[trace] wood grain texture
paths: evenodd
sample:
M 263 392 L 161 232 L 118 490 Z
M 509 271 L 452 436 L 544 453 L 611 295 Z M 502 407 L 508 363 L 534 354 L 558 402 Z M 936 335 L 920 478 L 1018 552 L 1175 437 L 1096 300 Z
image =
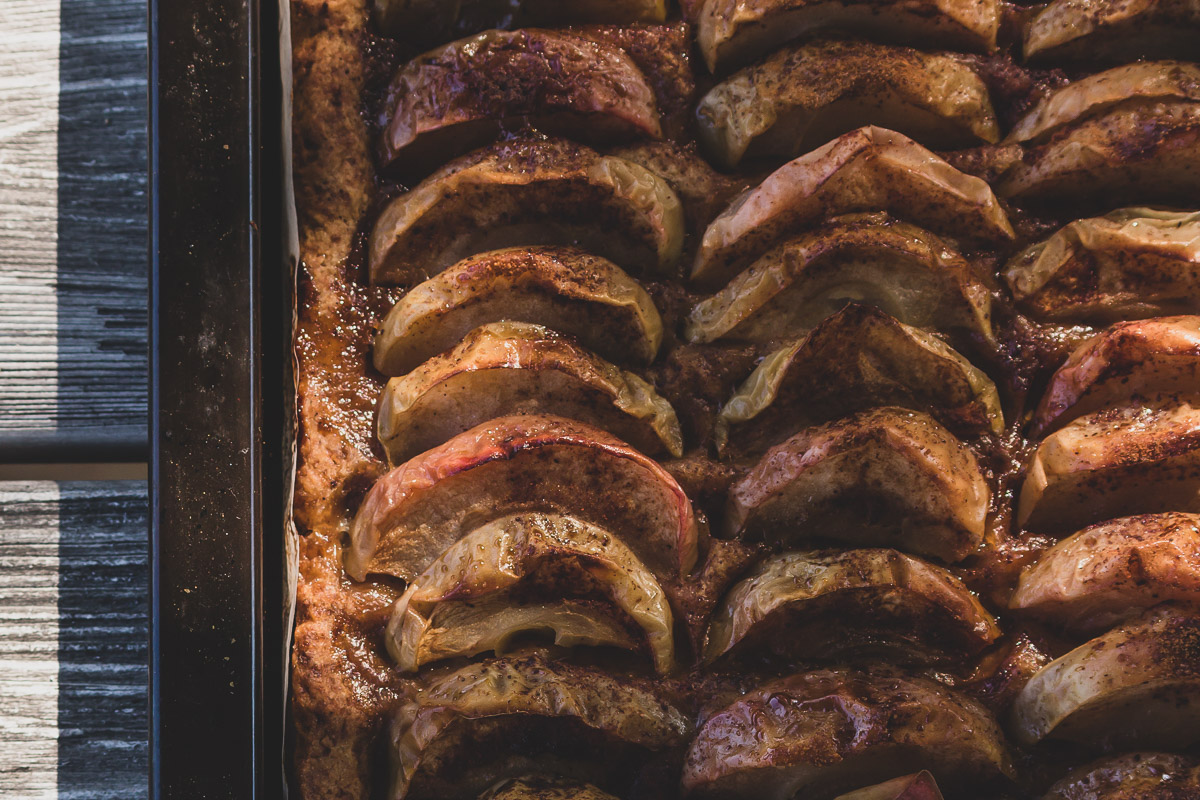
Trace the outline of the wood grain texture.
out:
M 28 798 L 135 798 L 147 796 L 146 640 L 147 542 L 145 484 L 138 482 L 92 482 L 86 483 L 0 482 L 0 796 Z
M 138 0 L 63 0 L 59 3 L 7 0 L 0 8 L 0 106 L 6 110 L 0 122 L 0 459 L 73 460 L 144 457 L 146 437 L 146 62 L 146 5 Z
M 57 303 L 54 286 L 57 270 L 57 167 L 59 14 L 56 6 L 34 0 L 18 0 L 0 5 L 0 87 L 0 198 L 0 438 L 18 431 L 51 428 L 50 399 L 57 395 Z

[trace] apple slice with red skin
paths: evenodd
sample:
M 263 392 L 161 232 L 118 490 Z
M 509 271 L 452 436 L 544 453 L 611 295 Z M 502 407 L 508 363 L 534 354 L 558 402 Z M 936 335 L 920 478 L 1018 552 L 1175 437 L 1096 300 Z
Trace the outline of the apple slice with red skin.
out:
M 692 720 L 654 683 L 533 655 L 474 663 L 456 670 L 426 675 L 426 683 L 399 705 L 393 716 L 389 734 L 392 783 L 388 798 L 414 800 L 473 800 L 483 790 L 501 780 L 539 770 L 593 784 L 622 794 L 637 777 L 640 767 L 652 759 L 684 748 L 692 730 Z
M 916 226 L 895 219 L 882 212 L 846 215 L 773 246 L 713 296 L 696 304 L 690 315 L 684 335 L 693 343 L 724 339 L 774 343 L 805 334 L 849 302 L 877 307 L 909 326 L 957 333 L 967 340 L 994 341 L 991 291 L 973 266 L 951 243 Z
M 1168 398 L 1106 409 L 1077 418 L 1043 440 L 1032 457 L 1019 498 L 1016 521 L 1027 530 L 1055 534 L 1068 534 L 1092 523 L 1124 516 L 1171 511 L 1200 512 L 1200 405 L 1193 399 Z
M 389 380 L 378 402 L 377 434 L 392 464 L 399 464 L 491 418 L 516 414 L 550 414 L 580 420 L 610 432 L 650 455 L 668 452 L 677 457 L 682 455 L 682 433 L 673 408 L 643 379 L 593 355 L 566 338 L 537 324 L 498 321 L 473 330 L 455 349 L 431 359 L 404 376 Z
M 926 770 L 916 774 L 900 777 L 875 786 L 862 789 L 839 796 L 836 800 L 943 800 L 943 797 L 932 774 Z
M 374 0 L 374 14 L 380 29 L 387 35 L 417 44 L 432 44 L 450 38 L 466 24 L 476 31 L 486 27 L 542 25 L 555 26 L 569 24 L 594 23 L 627 24 L 637 22 L 662 22 L 666 20 L 668 3 L 664 0 L 574 0 L 566 4 L 559 0 Z
M 1050 788 L 1040 800 L 1192 800 L 1200 795 L 1200 760 L 1195 757 L 1156 752 L 1135 752 L 1106 757 L 1076 770 Z
M 565 513 L 599 525 L 620 536 L 657 575 L 676 577 L 689 573 L 698 558 L 700 530 L 689 499 L 677 482 L 658 463 L 605 432 L 578 421 L 549 416 L 507 416 L 484 423 L 388 472 L 368 493 L 352 522 L 345 564 L 350 577 L 363 581 L 368 574 L 391 574 L 410 582 L 471 528 L 513 513 L 532 510 Z
M 1170 512 L 1122 518 L 1095 524 L 1057 543 L 1022 573 L 1009 607 L 1069 630 L 1096 633 L 1167 600 L 1200 608 L 1200 515 Z
M 607 644 L 648 653 L 661 675 L 674 669 L 673 616 L 664 591 L 656 579 L 621 539 L 603 528 L 560 514 L 524 513 L 500 518 L 464 535 L 412 582 L 393 608 L 386 633 L 388 651 L 403 671 L 415 671 L 427 662 L 499 649 L 518 633 L 547 628 L 554 632 L 556 645 Z M 524 588 L 528 603 L 511 595 Z M 619 616 L 616 626 L 609 621 Z
M 1165 395 L 1183 395 L 1200 392 L 1200 316 L 1178 316 L 1117 323 L 1082 343 L 1053 375 L 1034 416 L 1031 437 L 1039 438 L 1080 416 L 1111 406 L 1124 405 Z
M 1200 213 L 1149 208 L 1122 208 L 1101 216 L 1074 221 L 1041 242 L 1030 246 L 1010 260 L 1004 274 L 1019 306 L 1030 316 L 1041 321 L 1097 324 L 1200 311 Z
M 982 542 L 991 492 L 973 453 L 929 415 L 892 406 L 863 412 L 840 421 L 802 431 L 766 453 L 758 463 L 729 489 L 727 532 L 791 545 L 816 538 L 862 545 L 891 546 L 955 563 L 975 551 Z
M 1123 103 L 1098 116 L 1081 118 L 1066 125 L 1045 143 L 1033 146 L 997 182 L 996 193 L 1004 198 L 1022 205 L 1053 207 L 1067 199 L 1090 210 L 1120 203 L 1139 203 L 1192 205 L 1200 194 L 1200 101 L 1167 100 L 1143 103 L 1135 100 Z
M 826 218 L 848 213 L 886 211 L 904 220 L 957 239 L 995 243 L 1011 240 L 1015 235 L 1006 214 L 987 182 L 959 171 L 910 138 L 883 128 L 869 126 L 847 133 L 781 167 L 737 199 L 709 225 L 701 239 L 692 268 L 692 279 L 708 284 L 730 279 L 778 242 Z
M 980 785 L 1013 773 L 1003 734 L 989 712 L 980 703 L 928 678 L 910 677 L 884 668 L 865 672 L 841 668 L 803 673 L 777 680 L 749 693 L 704 721 L 691 745 L 684 766 L 682 786 L 687 796 L 720 798 L 741 797 L 768 800 L 790 800 L 797 797 L 826 800 L 866 782 L 887 780 L 916 768 L 929 769 L 944 786 Z
M 998 392 L 990 378 L 937 337 L 904 323 L 873 307 L 851 304 L 823 321 L 803 339 L 770 353 L 723 406 L 713 435 L 720 452 L 755 453 L 785 439 L 807 425 L 823 423 L 852 412 L 890 404 L 928 412 L 957 433 L 1002 432 L 1004 423 Z
M 1197 38 L 1200 34 L 1200 8 L 1191 0 L 1054 0 L 1039 10 L 1037 14 L 1025 27 L 1023 49 L 1026 60 L 1039 64 L 1055 65 L 1073 62 L 1125 63 L 1142 58 L 1195 58 Z
M 871 2 L 856 0 L 684 0 L 685 13 L 696 23 L 698 47 L 711 72 L 721 73 L 757 60 L 787 42 L 827 29 L 853 30 L 874 39 L 884 39 L 900 43 L 981 52 L 994 51 L 1001 17 L 998 0 L 966 3 L 949 0 L 886 0 Z
M 575 245 L 614 261 L 624 269 L 664 274 L 676 267 L 683 246 L 684 214 L 679 198 L 669 184 L 642 166 L 615 156 L 603 156 L 583 145 L 560 139 L 522 138 L 489 146 L 448 163 L 413 189 L 388 202 L 376 220 L 368 242 L 368 266 L 372 284 L 413 286 L 466 257 L 491 250 L 516 246 Z
M 590 23 L 628 24 L 635 22 L 664 22 L 667 16 L 667 0 L 574 0 L 566 4 L 559 0 L 374 0 L 375 15 L 380 27 L 386 34 L 400 38 L 443 35 L 465 18 L 475 24 L 481 22 L 489 27 L 500 26 L 515 14 L 519 25 L 552 25 Z
M 918 665 L 955 663 L 979 652 L 1001 636 L 998 624 L 960 580 L 946 570 L 891 549 L 862 549 L 858 550 L 791 552 L 775 556 L 760 564 L 730 590 L 711 620 L 704 655 L 709 662 L 730 654 L 767 650 L 792 661 L 844 662 L 849 658 L 880 658 Z
M 467 258 L 406 292 L 388 314 L 375 341 L 374 362 L 377 369 L 388 376 L 403 375 L 429 359 L 454 347 L 467 333 L 480 325 L 505 320 L 540 324 L 575 338 L 585 347 L 615 363 L 647 364 L 654 360 L 663 337 L 663 321 L 648 292 L 612 262 L 571 247 L 529 247 L 492 251 Z
M 1011 731 L 1018 742 L 1029 747 L 1049 737 L 1098 746 L 1108 750 L 1123 748 L 1190 748 L 1200 740 L 1200 618 L 1195 611 L 1164 604 L 1137 620 L 1121 625 L 1080 646 L 1044 667 L 1024 688 L 1013 705 Z
M 934 53 L 860 40 L 828 39 L 786 47 L 718 84 L 702 98 L 696 111 L 700 140 L 718 163 L 732 169 L 745 159 L 792 159 L 839 135 L 869 123 L 900 132 L 929 147 L 950 150 L 998 141 L 1000 133 L 986 84 L 967 59 L 952 54 Z
M 418 173 L 495 139 L 507 123 L 526 119 L 547 133 L 600 143 L 663 135 L 655 93 L 637 63 L 622 49 L 567 32 L 532 28 L 512 31 L 491 30 L 447 44 L 413 59 L 400 69 L 386 92 L 382 163 L 406 174 Z

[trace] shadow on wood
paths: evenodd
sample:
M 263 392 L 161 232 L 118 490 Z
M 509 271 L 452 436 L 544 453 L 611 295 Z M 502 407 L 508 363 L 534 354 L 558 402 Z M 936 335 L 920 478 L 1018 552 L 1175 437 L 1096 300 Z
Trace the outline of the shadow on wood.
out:
M 147 651 L 148 581 L 147 498 L 145 484 L 130 482 L 59 483 L 58 520 L 58 797 L 63 798 L 140 798 L 148 795 Z
M 86 461 L 140 461 L 146 458 L 147 337 L 146 58 L 146 5 L 138 0 L 61 0 L 59 59 L 57 308 L 57 385 L 52 429 L 43 436 L 31 431 L 27 449 L 32 452 L 31 460 Z

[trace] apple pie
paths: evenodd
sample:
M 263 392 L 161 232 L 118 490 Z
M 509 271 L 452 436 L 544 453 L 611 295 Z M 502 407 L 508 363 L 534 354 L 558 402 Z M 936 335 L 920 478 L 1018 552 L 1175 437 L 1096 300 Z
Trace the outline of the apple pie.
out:
M 299 567 L 291 662 L 289 789 L 298 800 L 938 800 L 1194 800 L 1200 796 L 1200 64 L 1200 12 L 1194 0 L 1053 0 L 1040 8 L 974 0 L 292 0 L 294 171 L 300 250 L 294 347 L 298 371 L 298 466 L 293 500 Z

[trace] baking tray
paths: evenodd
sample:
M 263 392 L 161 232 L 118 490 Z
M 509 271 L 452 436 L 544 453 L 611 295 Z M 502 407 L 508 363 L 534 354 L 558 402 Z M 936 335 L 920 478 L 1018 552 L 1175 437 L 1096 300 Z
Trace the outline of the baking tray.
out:
M 150 361 L 151 497 L 150 794 L 158 798 L 267 798 L 283 796 L 285 621 L 283 537 L 290 486 L 292 377 L 289 345 L 293 284 L 286 264 L 283 223 L 283 91 L 278 0 L 150 0 Z

